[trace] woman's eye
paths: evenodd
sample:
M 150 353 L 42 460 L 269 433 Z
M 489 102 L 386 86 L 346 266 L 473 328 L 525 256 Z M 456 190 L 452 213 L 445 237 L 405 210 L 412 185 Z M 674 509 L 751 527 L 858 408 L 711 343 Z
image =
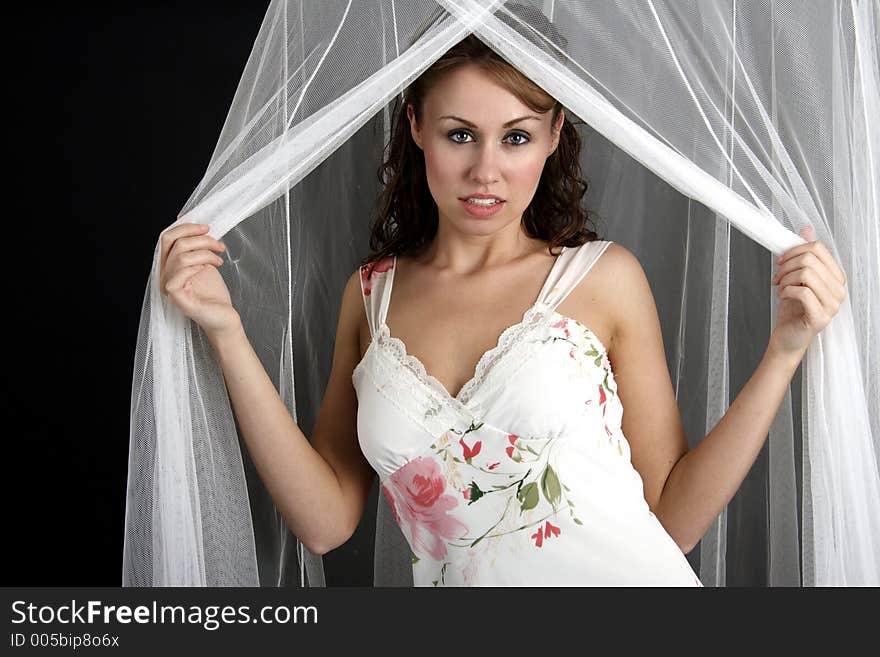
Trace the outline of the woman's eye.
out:
M 456 130 L 448 134 L 449 138 L 456 143 L 461 144 L 469 143 L 468 138 L 471 137 L 470 133 L 464 130 Z M 507 139 L 514 139 L 514 141 L 509 141 L 510 144 L 516 146 L 523 145 L 529 142 L 530 138 L 526 135 L 522 133 L 510 133 L 507 137 Z

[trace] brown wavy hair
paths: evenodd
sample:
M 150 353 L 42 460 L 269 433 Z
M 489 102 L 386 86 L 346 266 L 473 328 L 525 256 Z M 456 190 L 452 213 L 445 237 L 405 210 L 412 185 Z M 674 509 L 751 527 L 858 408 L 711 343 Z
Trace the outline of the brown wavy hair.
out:
M 465 65 L 476 66 L 490 75 L 533 111 L 541 113 L 552 110 L 553 126 L 563 106 L 538 86 L 473 35 L 469 35 L 442 56 L 407 88 L 395 101 L 389 141 L 384 150 L 386 155 L 377 172 L 383 188 L 377 200 L 377 213 L 371 225 L 370 252 L 361 265 L 377 262 L 392 255 L 419 254 L 430 244 L 437 232 L 438 210 L 428 186 L 423 153 L 412 138 L 405 107 L 412 103 L 416 120 L 421 122 L 424 97 L 442 76 Z M 551 255 L 555 246 L 575 247 L 600 238 L 591 227 L 593 213 L 582 208 L 581 201 L 588 188 L 588 182 L 582 178 L 580 163 L 581 140 L 567 110 L 557 148 L 547 159 L 534 197 L 522 216 L 522 224 L 528 236 L 546 241 Z

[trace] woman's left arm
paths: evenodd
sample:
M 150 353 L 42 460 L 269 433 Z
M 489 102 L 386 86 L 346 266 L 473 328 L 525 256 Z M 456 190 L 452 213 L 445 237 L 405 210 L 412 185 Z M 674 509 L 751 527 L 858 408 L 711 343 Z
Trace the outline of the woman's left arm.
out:
M 808 242 L 790 249 L 777 260 L 779 267 L 772 280 L 780 299 L 777 322 L 765 353 L 756 370 L 718 423 L 695 448 L 678 460 L 670 472 L 663 488 L 656 515 L 686 553 L 693 548 L 735 494 L 762 448 L 786 391 L 813 337 L 828 325 L 837 312 L 846 295 L 844 273 L 821 241 L 813 241 L 813 228 L 808 226 L 800 232 Z

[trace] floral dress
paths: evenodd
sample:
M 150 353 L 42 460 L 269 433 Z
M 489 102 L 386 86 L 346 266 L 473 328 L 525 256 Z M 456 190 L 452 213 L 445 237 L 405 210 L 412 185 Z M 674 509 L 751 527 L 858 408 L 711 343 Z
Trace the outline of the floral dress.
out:
M 525 311 L 521 321 L 503 331 L 496 346 L 481 356 L 474 375 L 454 398 L 390 332 L 385 322 L 397 259 L 390 257 L 361 269 L 362 293 L 373 340 L 352 374 L 358 400 L 357 428 L 361 450 L 380 478 L 381 490 L 410 549 L 415 586 L 647 585 L 702 586 L 684 555 L 646 504 L 641 477 L 631 464 L 629 445 L 621 430 L 623 409 L 604 345 L 588 327 L 555 311 L 611 243 L 595 240 L 575 248 L 562 249 L 535 303 Z

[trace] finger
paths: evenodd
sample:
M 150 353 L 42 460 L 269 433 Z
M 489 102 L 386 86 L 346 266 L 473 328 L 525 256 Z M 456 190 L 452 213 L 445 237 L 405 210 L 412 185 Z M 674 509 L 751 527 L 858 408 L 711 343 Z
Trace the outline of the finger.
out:
M 177 271 L 167 282 L 162 288 L 163 293 L 169 296 L 179 290 L 196 274 L 209 265 L 201 264 L 183 268 Z
M 210 227 L 206 224 L 194 223 L 184 223 L 172 227 L 162 232 L 161 236 L 162 240 L 170 246 L 175 240 L 183 236 L 191 235 L 195 235 L 207 233 Z
M 811 326 L 825 325 L 830 321 L 830 317 L 826 315 L 821 303 L 810 288 L 805 286 L 789 285 L 782 289 L 780 293 L 780 299 L 791 299 L 799 301 L 802 305 L 808 324 Z
M 808 240 L 807 243 L 793 247 L 777 259 L 777 264 L 781 265 L 792 258 L 807 252 L 812 252 L 821 260 L 825 263 L 829 270 L 842 285 L 846 285 L 846 276 L 825 244 L 820 241 L 812 241 Z M 809 235 L 811 238 L 815 232 L 812 226 L 806 226 L 800 232 L 802 237 Z
M 208 249 L 220 252 L 226 251 L 225 245 L 218 240 L 208 235 L 198 235 L 178 238 L 173 245 L 169 254 L 169 258 L 173 255 L 191 251 L 198 249 Z
M 845 274 L 836 261 L 830 251 L 824 243 L 820 241 L 815 241 L 810 244 L 811 250 L 825 265 L 831 274 L 841 285 L 845 285 L 846 279 Z
M 779 283 L 780 289 L 780 293 L 783 288 L 790 285 L 801 286 L 805 286 L 811 289 L 816 297 L 820 302 L 826 312 L 830 315 L 836 314 L 839 308 L 840 302 L 831 291 L 822 276 L 812 269 L 805 267 L 789 273 L 782 278 Z
M 811 250 L 788 260 L 776 270 L 771 280 L 771 284 L 776 284 L 780 282 L 783 277 L 790 273 L 803 268 L 813 269 L 826 283 L 830 289 L 837 290 L 845 294 L 843 287 L 837 278 L 829 268 L 825 260 L 816 253 Z
M 810 251 L 806 251 L 787 260 L 778 267 L 771 280 L 771 284 L 775 285 L 779 283 L 783 277 L 792 272 L 805 267 L 818 266 L 823 265 L 818 257 Z
M 164 262 L 175 241 L 183 236 L 204 234 L 209 230 L 209 226 L 205 224 L 189 223 L 174 226 L 162 232 L 160 239 L 161 248 L 160 251 L 160 265 Z
M 847 294 L 843 284 L 828 266 L 825 260 L 813 251 L 808 251 L 787 261 L 777 270 L 771 280 L 771 285 L 781 285 L 786 276 L 803 268 L 814 270 L 832 295 L 841 304 Z M 788 279 L 789 283 L 800 279 Z
M 191 266 L 197 264 L 214 264 L 218 266 L 222 265 L 224 261 L 220 256 L 208 250 L 200 250 L 196 251 L 187 251 L 176 256 L 175 264 L 179 263 L 180 266 Z
M 177 271 L 181 269 L 203 264 L 210 264 L 220 267 L 224 262 L 222 258 L 211 251 L 205 250 L 189 251 L 179 254 L 170 254 L 166 263 L 166 267 L 160 280 L 160 285 L 163 280 L 170 280 L 171 277 L 175 276 Z

